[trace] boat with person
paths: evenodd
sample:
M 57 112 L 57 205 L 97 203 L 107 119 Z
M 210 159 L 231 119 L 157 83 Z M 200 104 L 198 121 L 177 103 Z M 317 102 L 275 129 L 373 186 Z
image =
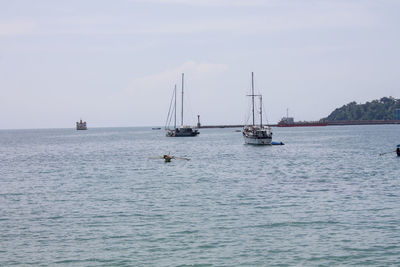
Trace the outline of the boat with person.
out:
M 400 145 L 399 143 L 396 147 L 396 148 L 393 152 L 393 150 L 386 152 L 381 153 L 379 154 L 380 156 L 393 153 L 394 152 L 396 152 L 397 156 L 400 157 Z
M 76 129 L 79 130 L 87 130 L 87 125 L 86 121 L 82 121 L 82 120 L 81 118 L 79 122 L 76 122 Z
M 177 98 L 177 93 L 176 84 L 175 86 L 171 100 L 169 111 L 167 116 L 166 127 L 165 125 L 166 135 L 168 137 L 193 137 L 198 135 L 199 133 L 197 127 L 193 126 L 184 125 L 184 115 L 183 117 L 184 111 L 184 73 L 182 73 L 182 80 L 181 103 L 181 124 L 178 128 L 176 124 Z M 170 128 L 170 126 L 172 118 L 174 118 L 174 122 L 173 129 Z
M 242 133 L 244 138 L 245 144 L 260 145 L 271 145 L 272 137 L 272 132 L 270 127 L 266 125 L 263 125 L 262 116 L 263 112 L 262 107 L 263 107 L 262 102 L 262 94 L 256 95 L 254 93 L 254 75 L 252 71 L 252 83 L 251 94 L 249 95 L 252 99 L 252 125 L 244 125 Z M 255 124 L 255 97 L 258 97 L 260 101 L 259 114 L 260 122 L 259 126 Z

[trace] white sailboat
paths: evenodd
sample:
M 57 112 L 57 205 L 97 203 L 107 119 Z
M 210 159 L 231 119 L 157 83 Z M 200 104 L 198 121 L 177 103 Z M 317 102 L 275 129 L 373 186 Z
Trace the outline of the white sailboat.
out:
M 191 137 L 196 136 L 200 133 L 196 127 L 184 125 L 183 120 L 183 116 L 184 84 L 184 73 L 182 73 L 182 85 L 181 112 L 181 126 L 177 128 L 176 121 L 176 100 L 177 102 L 176 84 L 175 86 L 173 96 L 171 100 L 170 107 L 167 117 L 166 127 L 165 128 L 167 137 Z M 174 115 L 174 125 L 173 129 L 170 129 L 170 123 L 172 119 L 172 115 Z M 173 111 L 171 113 L 172 101 L 174 101 Z
M 243 129 L 243 134 L 244 140 L 246 144 L 261 145 L 270 145 L 272 140 L 272 132 L 270 128 L 262 123 L 262 95 L 254 95 L 254 75 L 252 71 L 252 94 L 247 96 L 252 97 L 252 125 L 245 125 Z M 260 124 L 255 126 L 255 122 L 254 99 L 255 97 L 259 97 L 260 101 Z

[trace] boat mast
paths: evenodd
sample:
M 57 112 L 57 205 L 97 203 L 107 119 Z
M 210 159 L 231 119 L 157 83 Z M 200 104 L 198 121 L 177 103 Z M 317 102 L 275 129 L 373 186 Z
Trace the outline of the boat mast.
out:
M 174 109 L 174 131 L 176 128 L 176 88 L 177 90 L 176 85 L 175 83 L 174 94 L 174 98 L 175 102 Z
M 262 128 L 262 95 L 260 95 L 260 128 Z
M 182 100 L 181 115 L 181 126 L 183 126 L 183 108 L 184 92 L 184 73 L 182 73 Z
M 252 98 L 252 124 L 254 127 L 255 123 L 254 108 L 254 84 L 253 71 L 252 73 L 252 96 L 251 94 Z

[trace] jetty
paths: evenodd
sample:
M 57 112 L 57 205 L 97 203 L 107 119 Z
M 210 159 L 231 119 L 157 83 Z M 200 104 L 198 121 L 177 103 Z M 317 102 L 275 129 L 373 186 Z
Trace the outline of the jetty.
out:
M 244 124 L 239 124 L 241 125 L 202 125 L 198 128 L 243 128 L 244 126 Z M 274 127 L 278 124 L 264 124 L 270 127 Z
M 355 125 L 385 125 L 396 124 L 400 124 L 400 120 L 345 120 L 341 121 L 327 121 L 327 125 L 325 126 L 336 126 Z M 198 128 L 242 128 L 245 126 L 242 124 L 239 124 L 235 125 L 198 125 Z M 267 126 L 272 127 L 276 127 L 279 125 L 275 124 L 267 124 Z

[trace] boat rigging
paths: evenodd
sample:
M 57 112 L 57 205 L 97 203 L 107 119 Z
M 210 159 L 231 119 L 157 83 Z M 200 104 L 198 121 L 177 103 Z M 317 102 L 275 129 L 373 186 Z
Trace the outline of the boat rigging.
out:
M 270 145 L 272 140 L 272 132 L 269 126 L 263 125 L 262 118 L 262 95 L 260 94 L 258 95 L 254 94 L 254 75 L 252 71 L 252 93 L 249 95 L 252 99 L 252 125 L 245 125 L 242 132 L 244 138 L 245 144 L 262 145 Z M 258 125 L 255 124 L 255 97 L 259 97 L 260 101 L 260 124 Z
M 196 127 L 184 125 L 184 116 L 183 118 L 184 112 L 183 113 L 184 104 L 183 106 L 184 100 L 184 73 L 182 73 L 182 82 L 181 103 L 181 123 L 180 127 L 177 127 L 176 122 L 176 105 L 177 99 L 176 84 L 175 86 L 173 96 L 171 100 L 170 107 L 167 117 L 167 122 L 165 128 L 167 137 L 191 137 L 196 136 L 200 133 Z M 174 118 L 174 125 L 173 130 L 172 128 L 171 130 L 169 126 L 172 119 L 172 114 Z M 171 108 L 173 102 L 174 104 L 173 109 L 171 114 Z

